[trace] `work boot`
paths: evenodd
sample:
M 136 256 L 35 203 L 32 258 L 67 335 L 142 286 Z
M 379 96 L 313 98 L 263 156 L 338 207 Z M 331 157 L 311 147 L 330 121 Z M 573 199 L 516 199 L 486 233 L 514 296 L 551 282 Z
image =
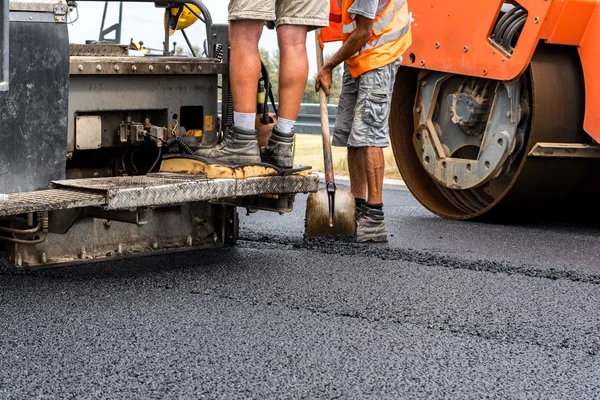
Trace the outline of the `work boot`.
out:
M 357 238 L 358 242 L 387 242 L 387 235 L 384 218 L 384 212 L 381 210 L 372 209 L 366 205 L 362 205 L 360 212 L 361 214 L 357 222 Z
M 294 141 L 294 132 L 286 133 L 281 133 L 275 125 L 267 145 L 261 152 L 262 161 L 268 163 L 272 164 L 281 168 L 292 168 L 294 155 L 293 149 Z
M 257 139 L 257 134 L 256 130 L 250 130 L 237 127 L 234 126 L 229 132 L 229 135 L 219 144 L 211 148 L 198 149 L 193 155 L 228 162 L 232 162 L 242 164 L 261 163 L 260 152 Z

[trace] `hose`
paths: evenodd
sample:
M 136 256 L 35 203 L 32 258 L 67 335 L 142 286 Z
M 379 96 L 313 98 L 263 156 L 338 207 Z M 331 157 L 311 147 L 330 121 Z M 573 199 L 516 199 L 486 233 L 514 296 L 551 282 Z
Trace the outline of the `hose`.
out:
M 183 151 L 185 153 L 189 155 L 190 155 L 194 154 L 194 152 L 182 139 L 178 137 L 173 137 L 175 138 L 171 138 L 166 141 L 167 145 L 172 145 L 173 143 L 177 143 Z
M 502 37 L 503 32 L 506 28 L 510 22 L 509 21 L 514 15 L 523 11 L 523 8 L 519 7 L 515 7 L 504 14 L 497 23 L 493 34 L 495 39 Z
M 265 64 L 261 61 L 261 72 L 264 83 L 265 89 L 268 92 L 265 96 L 263 107 L 263 114 L 261 118 L 261 123 L 265 125 L 268 124 L 268 104 L 269 98 L 268 94 L 270 91 L 271 86 L 270 82 L 270 78 Z
M 161 158 L 162 154 L 162 149 L 160 146 L 158 149 L 158 155 L 155 161 L 151 167 L 150 168 L 148 172 L 148 174 L 152 172 L 157 165 Z
M 5 232 L 15 234 L 27 234 L 36 233 L 40 231 L 42 227 L 42 220 L 38 218 L 38 222 L 36 226 L 32 228 L 28 229 L 16 229 L 4 227 L 0 227 L 0 232 Z
M 29 240 L 28 240 L 13 238 L 6 237 L 0 236 L 0 241 L 4 241 L 12 243 L 23 244 L 30 245 L 43 243 L 46 240 L 47 236 L 45 235 L 37 239 Z
M 499 19 L 493 32 L 492 39 L 501 47 L 508 52 L 510 52 L 515 49 L 512 45 L 514 39 L 522 29 L 525 24 L 528 17 L 528 12 L 522 6 L 517 6 L 508 11 Z
M 522 29 L 526 22 L 528 16 L 529 15 L 525 14 L 518 19 L 508 28 L 503 37 L 502 40 L 503 47 L 507 49 L 511 49 L 513 40 L 516 34 Z

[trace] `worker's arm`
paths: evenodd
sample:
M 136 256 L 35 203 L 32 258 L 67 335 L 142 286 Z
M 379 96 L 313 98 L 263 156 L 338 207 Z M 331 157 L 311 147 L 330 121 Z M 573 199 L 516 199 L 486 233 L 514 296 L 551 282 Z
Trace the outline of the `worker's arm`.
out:
M 315 86 L 317 92 L 322 86 L 328 97 L 330 94 L 330 89 L 332 85 L 332 72 L 334 68 L 357 53 L 371 39 L 374 20 L 358 15 L 355 20 L 356 24 L 356 28 L 343 45 L 323 67 L 319 72 L 316 79 Z

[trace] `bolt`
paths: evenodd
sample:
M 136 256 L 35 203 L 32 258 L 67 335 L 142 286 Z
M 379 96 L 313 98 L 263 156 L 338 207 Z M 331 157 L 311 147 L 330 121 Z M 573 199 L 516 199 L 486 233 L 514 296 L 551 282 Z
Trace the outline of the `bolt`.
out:
M 488 72 L 486 68 L 485 70 L 484 68 L 483 73 L 484 76 L 488 74 Z
M 158 249 L 158 242 L 156 241 L 155 240 L 152 244 L 152 248 L 154 249 Z
M 187 69 L 187 67 L 186 66 L 182 66 L 181 69 L 182 71 L 186 71 Z
M 41 255 L 41 261 L 44 265 L 45 264 L 48 262 L 47 255 L 44 251 Z
M 79 72 L 83 71 L 84 68 L 83 65 L 79 64 L 81 65 L 78 65 L 78 71 L 81 71 Z
M 425 66 L 426 63 L 425 60 L 421 60 L 420 63 L 421 66 Z
M 188 246 L 192 246 L 193 244 L 193 239 L 191 235 L 188 235 L 186 239 L 186 243 Z
M 18 253 L 16 257 L 16 263 L 17 267 L 22 267 L 23 263 L 22 257 L 20 253 Z
M 102 67 L 99 63 L 96 67 L 97 72 L 98 71 L 101 71 L 102 69 Z
M 113 222 L 109 220 L 105 220 L 104 222 L 104 226 L 106 229 L 110 228 L 110 227 L 112 223 Z
M 537 24 L 539 23 L 539 17 L 535 17 L 534 19 L 534 23 Z
M 81 247 L 80 250 L 79 254 L 79 258 L 82 259 L 86 258 L 87 254 L 86 253 L 86 249 L 85 247 Z
M 198 65 L 197 69 L 198 71 L 202 71 L 203 69 L 202 65 Z
M 416 107 L 415 111 L 417 112 L 415 113 L 420 113 L 421 111 L 421 107 Z
M 172 68 L 168 65 L 166 65 L 165 68 L 166 71 L 170 71 L 171 69 Z
M 114 65 L 114 69 L 115 71 L 119 71 L 120 68 L 119 65 Z
M 435 48 L 438 49 L 440 48 L 440 43 L 438 42 L 435 43 Z
M 421 84 L 422 87 L 425 87 L 427 85 L 427 81 L 422 81 Z
M 508 111 L 506 113 L 506 117 L 509 118 L 510 118 L 512 114 L 510 113 L 512 112 Z
M 31 16 L 30 15 L 29 20 L 33 20 L 33 17 Z
M 216 242 L 218 241 L 218 236 L 216 232 L 214 232 L 213 235 L 213 241 Z
M 123 247 L 121 243 L 119 243 L 117 249 L 117 253 L 118 255 L 122 255 L 123 253 Z
M 154 68 L 151 64 L 148 68 L 150 72 L 154 71 Z
M 468 52 L 469 49 L 468 46 L 464 46 L 463 49 L 464 52 Z
M 137 66 L 135 65 L 133 65 L 131 69 L 133 70 L 131 71 L 137 71 Z

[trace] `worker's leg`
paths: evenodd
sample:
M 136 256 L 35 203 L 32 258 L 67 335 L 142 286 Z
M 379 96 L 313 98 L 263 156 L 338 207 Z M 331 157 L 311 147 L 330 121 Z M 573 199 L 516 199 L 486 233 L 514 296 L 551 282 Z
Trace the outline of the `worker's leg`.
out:
M 348 148 L 348 139 L 352 130 L 352 126 L 355 114 L 358 90 L 358 82 L 350 74 L 346 66 L 344 65 L 343 83 L 337 110 L 335 127 L 333 131 L 332 140 L 332 146 L 347 147 L 347 156 L 348 168 L 350 177 L 351 191 L 355 198 L 356 214 L 358 219 L 361 206 L 366 202 L 367 186 L 366 173 L 363 153 L 361 148 Z
M 255 127 L 257 83 L 260 76 L 261 65 L 258 46 L 265 20 L 275 20 L 275 0 L 267 0 L 259 2 L 248 0 L 231 0 L 229 4 L 229 11 L 230 27 L 229 31 L 230 43 L 230 83 L 233 97 L 234 109 L 234 126 L 224 140 L 214 148 L 197 150 L 196 155 L 228 162 L 249 163 L 257 163 L 261 161 L 260 154 Z
M 308 58 L 306 48 L 306 42 L 308 26 L 280 25 L 277 30 L 278 41 L 280 52 L 279 102 L 279 125 L 281 125 L 281 119 L 295 121 L 298 114 L 306 86 L 308 75 Z M 285 129 L 284 131 L 290 132 L 292 129 Z
M 234 111 L 238 113 L 251 114 L 251 125 L 240 126 L 247 129 L 253 129 L 255 124 L 256 104 L 257 83 L 261 74 L 261 63 L 258 45 L 261 35 L 263 29 L 264 21 L 258 20 L 235 20 L 230 22 L 229 32 L 230 38 L 230 81 L 233 97 Z
M 278 43 L 280 51 L 279 98 L 279 105 L 277 125 L 274 127 L 267 146 L 263 151 L 262 157 L 263 161 L 272 163 L 280 167 L 289 168 L 293 167 L 293 152 L 294 134 L 293 129 L 301 104 L 308 76 L 308 60 L 306 50 L 306 39 L 308 30 L 308 26 L 288 25 L 279 25 L 277 29 Z
M 352 147 L 363 147 L 368 196 L 366 204 L 361 207 L 361 215 L 357 223 L 357 237 L 360 242 L 368 241 L 381 242 L 387 239 L 382 200 L 384 169 L 384 158 L 382 148 L 389 146 L 389 128 L 388 121 L 395 75 L 400 62 L 399 61 L 378 69 L 366 72 L 358 78 L 358 93 L 352 130 L 347 144 Z
M 307 32 L 313 28 L 328 26 L 329 2 L 322 0 L 276 0 L 276 23 L 280 57 L 279 98 L 279 117 L 263 155 L 263 159 L 279 166 L 288 168 L 293 166 L 293 149 L 294 135 L 293 130 L 304 93 L 308 76 L 308 59 L 306 49 Z
M 357 201 L 357 205 L 360 205 L 366 202 L 367 197 L 367 173 L 365 161 L 365 148 L 348 148 L 348 156 L 347 156 L 351 187 L 351 192 Z
M 382 207 L 383 201 L 383 192 L 384 166 L 385 162 L 382 148 L 378 147 L 365 147 L 363 151 L 365 163 L 366 179 L 368 187 L 368 193 L 367 204 L 373 208 L 378 208 Z

